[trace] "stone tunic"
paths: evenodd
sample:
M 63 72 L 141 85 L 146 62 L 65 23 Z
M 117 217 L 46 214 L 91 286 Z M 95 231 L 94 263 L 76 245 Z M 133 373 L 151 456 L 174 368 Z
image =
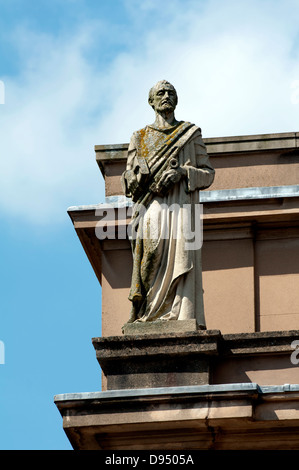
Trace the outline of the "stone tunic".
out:
M 195 225 L 196 207 L 199 203 L 199 190 L 209 187 L 214 180 L 214 170 L 211 164 L 202 139 L 200 128 L 189 123 L 181 122 L 169 129 L 160 129 L 150 126 L 134 133 L 131 139 L 128 151 L 127 166 L 122 178 L 125 193 L 135 201 L 135 218 L 133 222 L 133 238 L 132 242 L 133 260 L 133 269 L 131 287 L 129 298 L 132 302 L 132 313 L 129 321 L 181 320 L 196 319 L 199 325 L 205 326 L 202 283 L 201 248 L 190 249 L 186 240 L 186 223 L 191 224 L 190 229 L 194 232 Z M 167 160 L 167 155 L 176 155 L 179 166 L 186 168 L 187 176 L 171 186 L 165 194 L 158 194 L 150 190 L 156 168 Z M 129 181 L 135 178 L 140 182 L 132 193 L 129 189 Z M 191 221 L 186 220 L 186 207 Z M 147 208 L 142 212 L 142 207 Z

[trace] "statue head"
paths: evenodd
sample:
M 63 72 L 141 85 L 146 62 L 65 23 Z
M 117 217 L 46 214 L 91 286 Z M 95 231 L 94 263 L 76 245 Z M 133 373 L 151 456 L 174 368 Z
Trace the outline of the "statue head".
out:
M 165 80 L 163 80 L 158 82 L 150 89 L 149 94 L 148 101 L 151 107 L 157 112 L 172 112 L 175 110 L 178 100 L 177 94 L 175 89 L 173 85 Z

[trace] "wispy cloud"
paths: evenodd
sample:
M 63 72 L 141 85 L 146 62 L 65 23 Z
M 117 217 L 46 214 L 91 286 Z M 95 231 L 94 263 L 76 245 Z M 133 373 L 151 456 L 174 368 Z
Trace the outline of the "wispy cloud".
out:
M 84 50 L 89 39 L 86 31 L 62 42 L 50 37 L 37 36 L 22 30 L 19 39 L 27 54 L 22 73 L 17 79 L 5 78 L 6 94 L 6 104 L 1 108 L 0 122 L 2 135 L 0 144 L 1 152 L 0 172 L 1 176 L 0 199 L 3 210 L 31 219 L 33 222 L 52 223 L 54 217 L 65 216 L 65 208 L 72 202 L 79 202 L 79 197 L 84 203 L 84 192 L 87 197 L 99 198 L 101 193 L 101 179 L 93 157 L 93 147 L 99 122 L 101 97 L 105 103 L 105 84 L 101 85 L 102 78 L 100 71 L 96 72 L 84 57 Z
M 104 195 L 102 178 L 95 162 L 93 148 L 95 144 L 128 142 L 131 133 L 153 119 L 153 113 L 147 102 L 148 89 L 158 80 L 164 78 L 173 82 L 179 92 L 178 118 L 192 121 L 201 126 L 205 137 L 244 134 L 293 131 L 298 129 L 299 105 L 294 98 L 294 81 L 299 80 L 298 49 L 298 19 L 299 7 L 294 1 L 233 1 L 208 0 L 203 2 L 174 0 L 163 2 L 163 10 L 158 2 L 126 0 L 130 23 L 116 26 L 120 40 L 125 40 L 125 47 L 113 49 L 111 39 L 105 47 L 105 35 L 99 35 L 98 31 L 106 26 L 103 18 L 82 24 L 80 28 L 58 37 L 20 29 L 14 34 L 22 59 L 22 73 L 17 77 L 3 76 L 6 94 L 5 104 L 0 107 L 1 140 L 0 145 L 0 206 L 2 211 L 16 217 L 23 217 L 35 224 L 46 224 L 65 219 L 65 209 L 70 205 L 100 202 Z

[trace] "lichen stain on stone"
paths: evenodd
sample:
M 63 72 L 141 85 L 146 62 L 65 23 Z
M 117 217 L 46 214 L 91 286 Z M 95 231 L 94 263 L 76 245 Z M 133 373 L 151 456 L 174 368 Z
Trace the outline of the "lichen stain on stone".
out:
M 139 131 L 139 136 L 140 154 L 147 160 L 152 153 L 154 149 L 158 146 L 162 145 L 165 140 L 165 135 L 162 133 L 158 133 L 153 129 L 147 126 Z

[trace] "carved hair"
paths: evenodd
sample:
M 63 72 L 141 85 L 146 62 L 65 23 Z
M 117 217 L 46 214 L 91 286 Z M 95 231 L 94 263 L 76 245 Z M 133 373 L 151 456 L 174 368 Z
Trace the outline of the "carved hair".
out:
M 176 98 L 176 105 L 178 100 L 178 99 L 176 90 L 174 86 L 169 82 L 166 80 L 163 80 L 159 81 L 150 89 L 148 99 L 148 103 L 153 107 L 152 103 L 153 101 L 153 97 L 154 93 L 158 87 L 159 88 L 162 85 L 167 85 L 172 88 L 175 92 Z

